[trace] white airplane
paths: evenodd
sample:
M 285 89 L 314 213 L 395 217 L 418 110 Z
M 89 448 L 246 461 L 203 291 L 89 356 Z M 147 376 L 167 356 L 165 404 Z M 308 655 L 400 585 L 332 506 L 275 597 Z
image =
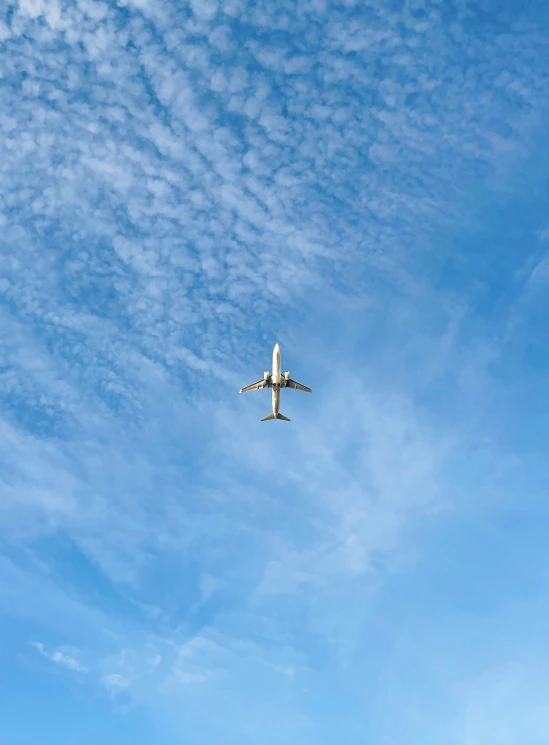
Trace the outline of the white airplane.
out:
M 262 421 L 277 419 L 279 420 L 290 421 L 287 417 L 279 413 L 280 393 L 282 388 L 289 388 L 312 393 L 311 389 L 291 379 L 289 370 L 281 375 L 281 354 L 278 342 L 274 347 L 272 361 L 272 374 L 265 370 L 263 378 L 259 381 L 243 388 L 239 391 L 240 393 L 267 388 L 272 388 L 272 413 L 260 420 Z

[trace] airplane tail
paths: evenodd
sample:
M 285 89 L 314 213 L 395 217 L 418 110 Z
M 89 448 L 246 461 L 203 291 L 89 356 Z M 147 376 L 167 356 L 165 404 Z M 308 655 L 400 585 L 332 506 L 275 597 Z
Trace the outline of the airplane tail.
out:
M 276 416 L 272 413 L 267 416 L 261 419 L 261 421 L 266 421 L 276 419 L 287 421 L 290 421 L 290 419 L 280 413 L 279 412 Z

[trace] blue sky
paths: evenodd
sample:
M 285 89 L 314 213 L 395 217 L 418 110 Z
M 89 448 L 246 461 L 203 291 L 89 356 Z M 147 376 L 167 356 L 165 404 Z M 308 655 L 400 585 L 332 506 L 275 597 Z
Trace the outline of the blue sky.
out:
M 119 0 L 19 0 L 0 9 L 0 288 L 1 294 L 0 545 L 0 745 L 148 744 L 221 745 L 355 745 L 546 745 L 549 739 L 547 494 L 549 265 L 549 103 L 548 12 L 542 0 L 375 0 L 256 0 Z M 288 392 L 280 407 L 292 423 L 259 423 L 271 408 L 268 393 L 236 394 L 267 368 L 275 341 L 281 342 L 283 369 L 314 389 L 311 396 Z

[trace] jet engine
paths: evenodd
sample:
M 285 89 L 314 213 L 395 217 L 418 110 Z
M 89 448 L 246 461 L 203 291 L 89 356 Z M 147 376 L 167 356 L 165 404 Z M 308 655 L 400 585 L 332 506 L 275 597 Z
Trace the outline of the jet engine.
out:
M 269 380 L 270 375 L 269 371 L 264 371 L 264 380 L 267 381 Z
M 290 378 L 290 372 L 288 371 L 287 370 L 284 374 L 285 379 L 287 382 Z

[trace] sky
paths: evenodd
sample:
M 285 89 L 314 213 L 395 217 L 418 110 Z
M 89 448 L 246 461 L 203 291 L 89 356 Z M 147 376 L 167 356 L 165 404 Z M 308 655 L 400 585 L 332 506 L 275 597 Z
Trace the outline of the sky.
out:
M 542 0 L 120 0 L 6 0 L 0 14 L 0 745 L 298 745 L 545 745 L 549 740 L 549 610 L 548 401 L 549 389 L 549 10 Z M 282 368 L 314 392 L 282 392 L 281 411 L 293 421 L 260 423 L 271 407 L 269 392 L 237 393 L 268 369 L 275 341 L 281 344 Z

